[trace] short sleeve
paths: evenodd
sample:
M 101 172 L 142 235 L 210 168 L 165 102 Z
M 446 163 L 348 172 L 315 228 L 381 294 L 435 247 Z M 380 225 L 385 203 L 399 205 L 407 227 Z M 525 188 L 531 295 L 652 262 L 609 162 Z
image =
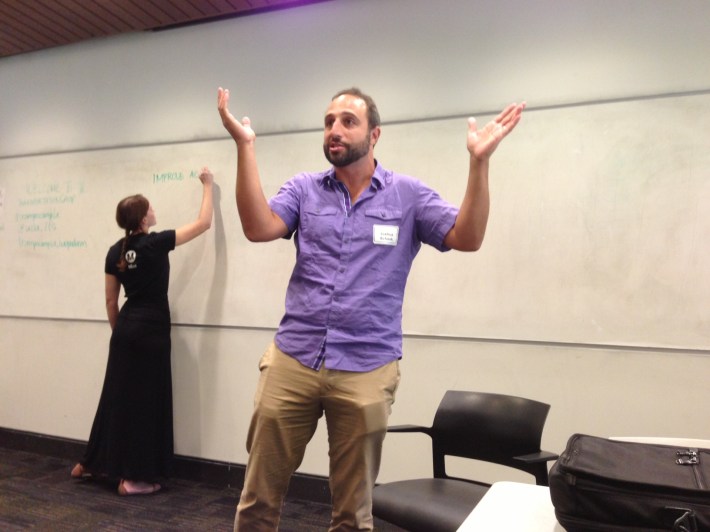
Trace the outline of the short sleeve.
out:
M 151 246 L 158 252 L 167 253 L 175 249 L 176 239 L 176 230 L 167 230 L 149 234 Z
M 429 187 L 420 182 L 418 183 L 416 225 L 418 238 L 423 242 L 441 251 L 447 251 L 450 249 L 444 245 L 444 239 L 455 223 L 459 209 L 445 200 L 435 191 Z
M 302 185 L 302 181 L 306 178 L 305 174 L 300 174 L 293 177 L 283 184 L 275 196 L 269 200 L 269 205 L 273 212 L 281 218 L 289 230 L 289 235 L 294 233 L 298 227 L 304 187 Z
M 119 261 L 123 238 L 111 246 L 108 251 L 105 260 L 105 264 L 104 271 L 106 274 L 117 275 L 118 273 L 118 263 Z

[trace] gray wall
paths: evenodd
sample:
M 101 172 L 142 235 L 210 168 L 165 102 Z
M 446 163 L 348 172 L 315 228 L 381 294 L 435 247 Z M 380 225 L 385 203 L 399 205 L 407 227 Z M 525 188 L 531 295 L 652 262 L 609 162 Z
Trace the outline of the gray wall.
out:
M 442 392 L 455 387 L 529 396 L 552 404 L 543 444 L 559 452 L 571 433 L 710 437 L 697 417 L 677 414 L 689 405 L 708 405 L 710 366 L 708 219 L 708 140 L 710 136 L 710 69 L 707 65 L 709 4 L 702 1 L 453 1 L 440 3 L 386 0 L 338 1 L 170 31 L 109 38 L 0 60 L 0 249 L 3 299 L 0 303 L 0 426 L 86 440 L 103 378 L 109 332 L 103 313 L 102 262 L 106 247 L 121 236 L 111 220 L 116 200 L 137 187 L 150 196 L 158 211 L 159 228 L 175 226 L 197 213 L 199 187 L 189 174 L 204 163 L 212 166 L 221 189 L 214 232 L 173 253 L 175 437 L 178 454 L 245 463 L 244 443 L 257 375 L 256 363 L 280 318 L 285 283 L 293 261 L 292 243 L 248 244 L 241 233 L 233 201 L 235 154 L 221 127 L 215 108 L 217 85 L 231 88 L 234 114 L 252 117 L 267 195 L 297 170 L 324 168 L 318 132 L 329 95 L 345 86 L 358 85 L 375 97 L 385 122 L 377 156 L 385 166 L 418 176 L 458 203 L 466 179 L 465 118 L 471 114 L 484 121 L 510 101 L 527 100 L 529 107 L 518 129 L 500 148 L 492 164 L 492 218 L 484 248 L 474 255 L 423 251 L 414 266 L 405 304 L 405 358 L 392 422 L 429 423 Z M 428 473 L 426 438 L 390 435 L 386 442 L 381 481 Z M 327 475 L 326 433 L 321 426 L 300 470 Z M 59 193 L 74 199 L 54 206 L 54 227 L 29 231 L 31 216 L 49 211 L 27 205 L 56 198 Z M 76 248 L 22 246 L 23 239 L 84 241 Z M 184 180 L 165 182 L 155 176 L 182 173 Z

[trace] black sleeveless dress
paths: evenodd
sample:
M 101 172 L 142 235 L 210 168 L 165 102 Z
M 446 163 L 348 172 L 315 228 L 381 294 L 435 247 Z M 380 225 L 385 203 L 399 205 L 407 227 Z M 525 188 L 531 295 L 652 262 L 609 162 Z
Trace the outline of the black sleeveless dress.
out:
M 115 275 L 122 285 L 127 299 L 121 308 L 111 337 L 107 367 L 102 391 L 86 451 L 81 463 L 92 474 L 125 479 L 152 482 L 167 478 L 170 474 L 173 452 L 173 436 L 170 313 L 167 295 L 170 269 L 168 253 L 175 248 L 175 230 L 130 236 L 126 254 L 128 266 L 125 272 L 118 271 L 118 265 L 123 238 L 110 248 L 106 256 L 105 273 Z

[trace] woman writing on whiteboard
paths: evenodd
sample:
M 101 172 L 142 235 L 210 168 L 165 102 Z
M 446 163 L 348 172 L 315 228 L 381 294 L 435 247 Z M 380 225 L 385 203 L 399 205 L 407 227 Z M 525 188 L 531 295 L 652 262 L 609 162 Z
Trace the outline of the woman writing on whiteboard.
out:
M 108 250 L 105 265 L 106 310 L 112 331 L 107 367 L 102 392 L 84 456 L 71 472 L 73 478 L 96 476 L 119 479 L 118 491 L 120 495 L 150 494 L 162 487 L 157 481 L 169 476 L 173 450 L 170 314 L 168 300 L 169 270 L 168 253 L 176 247 L 192 240 L 210 228 L 213 214 L 213 176 L 208 168 L 202 168 L 199 178 L 203 186 L 201 207 L 197 219 L 175 230 L 148 232 L 156 223 L 156 216 L 148 200 L 141 195 L 130 196 L 120 201 L 116 211 L 116 221 L 126 235 Z M 119 311 L 119 293 L 122 285 L 127 299 Z

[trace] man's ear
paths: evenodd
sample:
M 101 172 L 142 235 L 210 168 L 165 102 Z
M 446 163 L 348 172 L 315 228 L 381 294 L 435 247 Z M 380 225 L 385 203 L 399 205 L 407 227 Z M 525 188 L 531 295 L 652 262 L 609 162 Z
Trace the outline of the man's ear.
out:
M 380 136 L 381 132 L 381 127 L 377 126 L 370 131 L 370 142 L 372 147 L 374 148 Z

